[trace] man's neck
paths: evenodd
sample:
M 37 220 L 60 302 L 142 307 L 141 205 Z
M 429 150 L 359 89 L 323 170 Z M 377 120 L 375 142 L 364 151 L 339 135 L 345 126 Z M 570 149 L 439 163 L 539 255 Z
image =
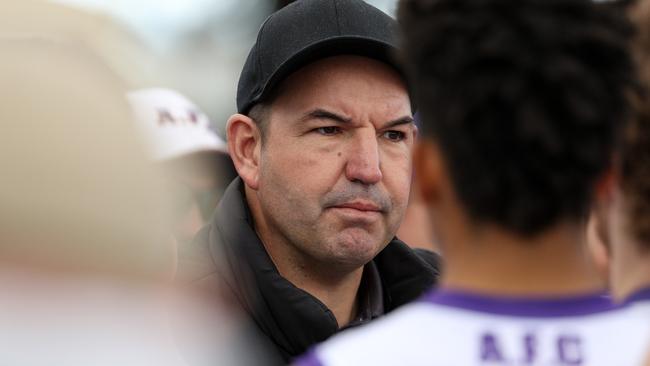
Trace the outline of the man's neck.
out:
M 356 316 L 358 312 L 358 305 L 357 296 L 363 272 L 363 267 L 343 275 L 331 276 L 333 275 L 322 275 L 316 271 L 308 271 L 304 269 L 287 262 L 273 259 L 280 274 L 292 283 L 297 287 L 307 292 L 318 299 L 330 309 L 337 321 L 340 328 L 350 323 Z M 272 258 L 283 258 L 280 250 L 274 250 L 273 254 L 268 248 L 272 246 L 264 245 Z
M 487 228 L 478 231 L 467 230 L 462 233 L 454 233 L 448 237 L 450 250 L 446 253 L 446 271 L 441 282 L 442 286 L 482 293 L 511 296 L 568 296 L 589 293 L 604 290 L 593 264 L 588 258 L 579 226 L 568 225 L 555 228 L 533 238 L 519 237 L 497 229 Z
M 630 277 L 624 281 L 620 282 L 617 286 L 613 288 L 613 296 L 618 301 L 625 301 L 637 292 L 645 289 L 650 288 L 650 268 L 650 264 L 646 264 L 646 267 L 630 267 Z
M 254 228 L 266 251 L 280 274 L 294 285 L 315 297 L 331 310 L 337 321 L 339 327 L 347 325 L 357 314 L 357 296 L 363 272 L 363 267 L 353 269 L 345 268 L 338 268 L 334 265 L 312 260 L 295 248 L 285 236 L 270 227 L 262 214 L 259 204 L 253 196 L 255 193 L 250 191 L 247 186 L 246 191 L 247 201 L 254 220 Z
M 626 246 L 626 250 L 613 253 L 618 256 L 612 265 L 612 282 L 612 292 L 615 299 L 619 301 L 624 301 L 638 291 L 650 287 L 650 253 L 642 250 L 638 250 L 639 245 L 631 242 Z

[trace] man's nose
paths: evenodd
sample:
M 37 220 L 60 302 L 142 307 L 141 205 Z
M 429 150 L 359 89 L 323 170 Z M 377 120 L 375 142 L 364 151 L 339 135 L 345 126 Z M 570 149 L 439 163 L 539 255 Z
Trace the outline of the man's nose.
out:
M 380 157 L 378 141 L 374 131 L 359 132 L 350 143 L 348 159 L 346 166 L 346 175 L 347 179 L 353 182 L 358 182 L 367 185 L 379 183 L 382 179 L 382 173 L 380 167 Z

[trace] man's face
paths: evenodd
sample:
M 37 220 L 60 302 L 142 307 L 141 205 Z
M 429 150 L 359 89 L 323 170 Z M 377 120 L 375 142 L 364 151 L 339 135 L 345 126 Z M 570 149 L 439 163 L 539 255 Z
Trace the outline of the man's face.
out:
M 271 229 L 302 255 L 320 263 L 357 267 L 366 263 L 385 247 L 394 235 L 402 219 L 408 199 L 411 175 L 411 151 L 416 133 L 406 87 L 398 74 L 384 64 L 367 58 L 352 56 L 337 56 L 318 61 L 296 72 L 283 83 L 280 95 L 273 102 L 261 152 L 258 197 L 263 214 Z

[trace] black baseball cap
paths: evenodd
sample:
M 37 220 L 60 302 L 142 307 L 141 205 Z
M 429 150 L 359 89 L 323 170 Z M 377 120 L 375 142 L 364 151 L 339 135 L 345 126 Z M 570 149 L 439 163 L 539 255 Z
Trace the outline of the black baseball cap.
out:
M 298 0 L 269 16 L 261 26 L 256 42 L 250 51 L 240 76 L 237 93 L 237 108 L 239 113 L 245 114 L 257 103 L 265 100 L 276 86 L 291 74 L 307 64 L 326 57 L 338 55 L 359 55 L 382 61 L 400 71 L 398 64 L 394 58 L 394 54 L 397 49 L 397 24 L 395 20 L 380 10 L 360 0 Z

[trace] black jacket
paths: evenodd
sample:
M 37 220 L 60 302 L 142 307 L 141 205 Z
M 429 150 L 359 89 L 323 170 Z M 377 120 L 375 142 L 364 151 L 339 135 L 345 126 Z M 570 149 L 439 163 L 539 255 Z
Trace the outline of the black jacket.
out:
M 325 340 L 339 330 L 337 322 L 331 311 L 315 297 L 295 286 L 279 274 L 254 230 L 252 218 L 244 197 L 243 183 L 238 177 L 227 189 L 210 223 L 200 231 L 188 250 L 180 254 L 179 274 L 186 280 L 203 285 L 222 281 L 259 330 L 277 350 L 286 362 L 302 354 L 311 346 Z M 434 285 L 439 273 L 438 257 L 434 253 L 423 250 L 413 250 L 396 238 L 372 260 L 380 279 L 383 299 L 383 311 L 388 312 L 419 297 L 424 291 Z

